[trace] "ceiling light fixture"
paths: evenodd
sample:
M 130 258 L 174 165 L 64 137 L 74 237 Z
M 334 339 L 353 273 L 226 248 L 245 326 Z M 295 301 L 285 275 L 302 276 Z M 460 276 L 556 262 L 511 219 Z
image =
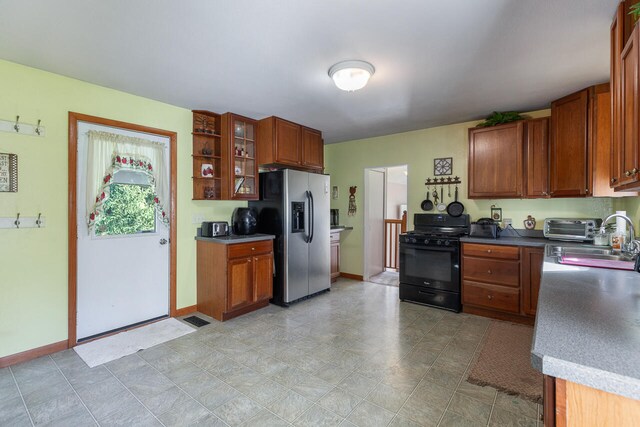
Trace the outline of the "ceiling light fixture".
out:
M 345 91 L 355 91 L 364 87 L 367 83 L 370 77 L 374 74 L 375 70 L 373 66 L 368 62 L 356 60 L 346 60 L 333 65 L 329 70 L 328 73 L 338 88 Z

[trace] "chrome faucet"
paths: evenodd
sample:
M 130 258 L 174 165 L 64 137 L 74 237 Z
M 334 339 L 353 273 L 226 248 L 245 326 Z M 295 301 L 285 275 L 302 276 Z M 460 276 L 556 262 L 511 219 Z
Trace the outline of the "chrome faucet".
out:
M 636 254 L 640 252 L 640 241 L 636 240 L 635 229 L 632 220 L 628 217 L 624 215 L 620 214 L 611 214 L 604 219 L 601 225 L 600 233 L 605 233 L 605 225 L 613 218 L 621 218 L 625 220 L 629 224 L 630 238 L 629 242 L 625 244 L 623 251 L 627 252 L 631 252 Z

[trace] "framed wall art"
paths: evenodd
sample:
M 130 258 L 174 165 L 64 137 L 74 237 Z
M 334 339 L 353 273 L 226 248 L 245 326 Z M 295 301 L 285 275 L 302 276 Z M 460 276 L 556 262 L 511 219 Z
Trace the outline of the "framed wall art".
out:
M 497 207 L 494 206 L 496 205 L 492 205 L 491 208 L 491 219 L 492 219 L 497 222 L 501 222 L 502 220 L 502 209 Z
M 16 154 L 0 153 L 0 192 L 18 192 L 18 160 Z
M 437 176 L 448 175 L 452 175 L 453 161 L 452 157 L 447 158 L 434 158 L 434 175 Z

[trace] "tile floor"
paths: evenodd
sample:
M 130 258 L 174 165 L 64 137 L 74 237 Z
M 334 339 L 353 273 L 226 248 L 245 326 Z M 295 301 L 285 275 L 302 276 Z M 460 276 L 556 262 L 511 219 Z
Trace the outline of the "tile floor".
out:
M 538 420 L 541 409 L 538 405 L 497 392 L 492 388 L 474 386 L 463 380 L 488 324 L 488 319 L 399 302 L 397 288 L 339 279 L 330 292 L 285 309 L 273 305 L 248 315 L 223 323 L 215 321 L 192 334 L 90 370 L 72 349 L 0 370 L 0 426 L 56 425 L 61 426 L 118 425 L 215 426 L 542 426 Z

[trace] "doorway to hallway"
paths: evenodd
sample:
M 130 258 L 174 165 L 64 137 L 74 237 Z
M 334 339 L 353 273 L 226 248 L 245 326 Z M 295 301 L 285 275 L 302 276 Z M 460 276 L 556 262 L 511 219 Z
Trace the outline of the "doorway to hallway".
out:
M 406 165 L 394 166 L 365 169 L 364 222 L 365 227 L 364 240 L 364 280 L 385 285 L 398 286 L 398 261 L 399 233 L 406 230 L 407 202 L 407 187 L 408 169 Z

